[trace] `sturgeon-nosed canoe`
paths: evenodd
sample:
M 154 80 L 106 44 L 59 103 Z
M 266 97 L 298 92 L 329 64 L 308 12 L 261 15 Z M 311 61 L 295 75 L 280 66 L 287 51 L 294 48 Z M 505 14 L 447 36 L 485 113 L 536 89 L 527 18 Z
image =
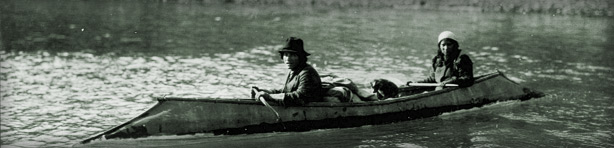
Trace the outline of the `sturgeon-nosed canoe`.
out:
M 313 129 L 347 127 L 352 127 L 364 125 L 388 123 L 438 115 L 445 112 L 476 107 L 499 101 L 514 100 L 526 100 L 543 96 L 543 94 L 524 87 L 506 77 L 500 71 L 476 77 L 476 81 L 472 86 L 460 88 L 452 87 L 441 90 L 378 101 L 364 102 L 314 102 L 301 106 L 282 106 L 275 104 L 271 104 L 273 109 L 279 113 L 279 119 L 271 109 L 254 99 L 222 99 L 200 98 L 184 98 L 172 97 L 158 98 L 158 103 L 134 119 L 90 137 L 80 142 L 84 144 L 96 140 L 119 138 L 135 138 L 159 135 L 176 135 L 202 133 L 225 134 L 232 134 L 255 133 L 277 131 L 303 131 Z M 400 93 L 406 93 L 412 89 L 406 88 L 400 88 Z

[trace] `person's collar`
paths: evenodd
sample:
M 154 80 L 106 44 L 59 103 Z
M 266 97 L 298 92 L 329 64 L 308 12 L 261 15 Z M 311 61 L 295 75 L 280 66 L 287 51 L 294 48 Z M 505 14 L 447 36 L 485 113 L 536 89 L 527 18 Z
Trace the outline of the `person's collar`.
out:
M 453 54 L 451 57 L 453 57 L 449 59 L 445 59 L 444 62 L 446 63 L 450 63 L 456 60 L 460 54 L 462 50 L 460 49 L 459 49 L 454 53 Z
M 302 63 L 304 64 L 300 64 L 295 67 L 296 68 L 291 69 L 292 73 L 294 74 L 299 72 L 303 69 L 309 65 L 306 63 Z

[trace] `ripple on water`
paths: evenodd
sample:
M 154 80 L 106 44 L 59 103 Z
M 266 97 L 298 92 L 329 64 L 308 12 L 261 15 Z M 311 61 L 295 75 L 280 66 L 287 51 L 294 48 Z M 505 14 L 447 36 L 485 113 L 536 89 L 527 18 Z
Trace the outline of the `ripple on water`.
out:
M 0 131 L 7 131 L 11 129 L 13 129 L 9 127 L 4 125 L 0 125 Z
M 422 148 L 425 146 L 421 146 L 416 144 L 410 143 L 398 143 L 400 144 L 395 144 L 396 147 L 405 148 Z
M 23 141 L 18 141 L 12 144 L 12 145 L 20 147 L 41 147 L 47 143 L 43 142 L 30 140 L 25 140 Z
M 508 114 L 503 114 L 499 115 L 508 119 L 514 120 L 525 121 L 534 124 L 545 124 L 549 122 L 562 122 L 546 117 L 546 116 L 535 113 L 521 114 L 507 113 Z
M 564 130 L 545 130 L 548 134 L 565 139 L 572 140 L 580 143 L 580 145 L 588 146 L 593 147 L 613 147 L 614 143 L 611 143 L 613 133 L 611 132 L 613 131 L 603 131 L 601 130 L 589 132 L 572 132 Z
M 49 132 L 50 135 L 57 136 L 72 136 L 79 135 L 79 133 L 76 133 L 72 131 L 68 131 L 64 129 L 60 130 L 54 130 Z
M 58 136 L 46 135 L 43 135 L 36 137 L 31 140 L 46 142 L 44 143 L 58 143 L 64 141 L 68 141 L 71 139 L 66 138 L 63 136 Z
M 475 136 L 470 139 L 471 141 L 471 142 L 477 143 L 484 142 L 491 142 L 493 141 L 492 138 L 491 138 L 484 136 Z

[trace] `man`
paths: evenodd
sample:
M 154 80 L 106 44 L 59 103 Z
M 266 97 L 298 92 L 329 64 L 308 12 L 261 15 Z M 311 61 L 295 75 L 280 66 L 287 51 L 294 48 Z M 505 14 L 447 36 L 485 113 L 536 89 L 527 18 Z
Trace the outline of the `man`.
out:
M 272 101 L 286 105 L 303 105 L 309 102 L 314 102 L 321 101 L 323 96 L 321 79 L 318 73 L 311 65 L 307 64 L 307 58 L 310 54 L 305 51 L 303 47 L 303 41 L 299 38 L 291 37 L 286 40 L 285 46 L 279 51 L 281 58 L 286 66 L 290 70 L 288 74 L 283 88 L 279 89 L 261 89 L 254 87 L 267 101 Z

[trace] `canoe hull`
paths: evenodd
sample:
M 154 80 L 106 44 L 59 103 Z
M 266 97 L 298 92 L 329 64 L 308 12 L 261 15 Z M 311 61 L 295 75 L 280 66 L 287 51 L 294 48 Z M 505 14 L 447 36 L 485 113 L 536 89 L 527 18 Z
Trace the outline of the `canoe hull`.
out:
M 445 112 L 481 106 L 493 102 L 511 100 L 524 100 L 541 96 L 542 94 L 523 87 L 508 79 L 501 72 L 484 75 L 477 79 L 474 85 L 464 88 L 452 88 L 421 94 L 373 102 L 347 103 L 318 102 L 310 103 L 305 106 L 280 106 L 272 103 L 272 108 L 278 112 L 281 120 L 278 119 L 274 112 L 257 101 L 249 99 L 231 99 L 227 100 L 200 98 L 161 98 L 157 104 L 141 115 L 121 125 L 115 127 L 82 141 L 83 144 L 98 139 L 125 138 L 133 138 L 157 135 L 171 135 L 201 133 L 228 134 L 254 133 L 276 131 L 301 131 L 313 129 L 357 126 L 373 124 L 380 124 L 438 115 Z

